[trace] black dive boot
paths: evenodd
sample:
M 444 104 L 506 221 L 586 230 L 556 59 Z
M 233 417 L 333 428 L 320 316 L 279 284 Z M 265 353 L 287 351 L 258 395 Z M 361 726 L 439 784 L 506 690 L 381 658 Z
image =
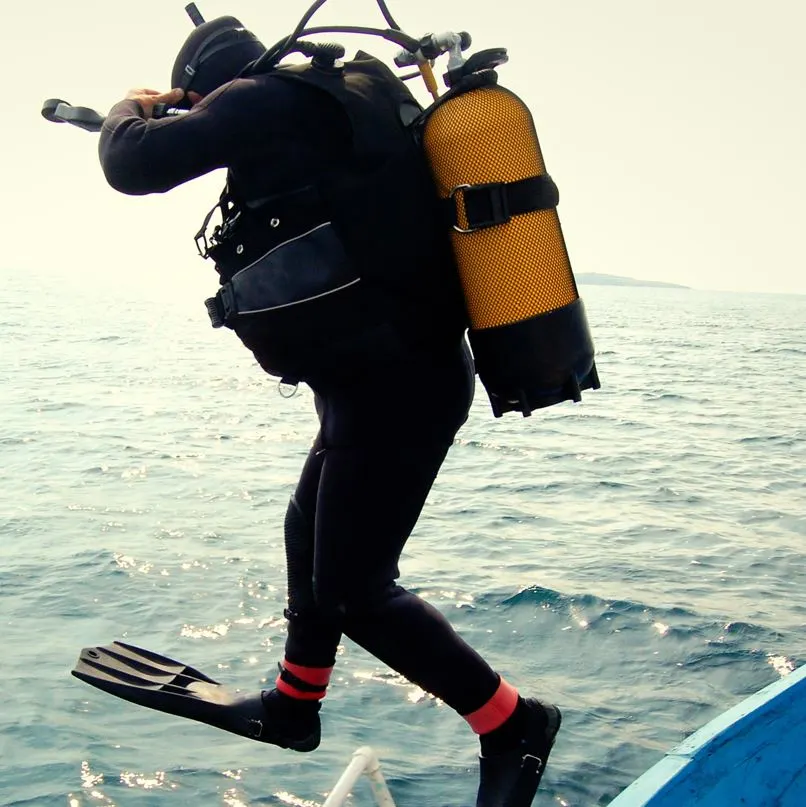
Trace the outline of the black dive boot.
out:
M 513 750 L 498 754 L 480 757 L 480 783 L 475 807 L 529 807 L 532 803 L 561 723 L 561 712 L 556 706 L 533 699 L 525 699 L 526 710 L 524 734 L 518 746 Z
M 320 701 L 300 701 L 282 694 L 276 690 L 262 692 L 261 698 L 266 715 L 266 720 L 259 739 L 264 742 L 301 752 L 314 751 L 319 745 L 321 736 L 319 710 L 321 705 Z

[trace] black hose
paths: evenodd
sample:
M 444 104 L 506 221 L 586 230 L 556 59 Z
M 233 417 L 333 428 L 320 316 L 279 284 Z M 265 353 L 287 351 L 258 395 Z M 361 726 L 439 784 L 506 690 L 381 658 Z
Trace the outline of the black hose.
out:
M 306 29 L 300 33 L 300 36 L 306 36 L 314 34 L 333 33 L 341 33 L 358 34 L 376 36 L 385 39 L 413 52 L 419 49 L 420 41 L 396 29 L 378 29 L 370 27 L 358 26 L 324 26 Z
M 316 0 L 308 9 L 292 33 L 268 50 L 249 67 L 249 73 L 254 73 L 259 72 L 266 67 L 270 69 L 293 47 L 293 43 L 302 35 L 305 27 L 313 16 L 328 0 Z
M 386 4 L 385 0 L 376 0 L 383 16 L 390 28 L 400 31 L 401 28 L 392 16 Z
M 404 34 L 388 10 L 385 0 L 376 0 L 382 13 L 390 28 L 386 29 L 358 26 L 336 26 L 305 28 L 312 17 L 328 0 L 317 0 L 308 9 L 292 33 L 277 42 L 244 71 L 245 75 L 253 74 L 272 69 L 285 56 L 294 50 L 294 43 L 301 37 L 313 34 L 330 33 L 345 33 L 378 36 L 394 43 L 411 52 L 416 52 L 420 46 L 419 40 Z
M 303 29 L 295 32 L 294 36 L 284 38 L 271 47 L 266 54 L 273 54 L 269 60 L 265 54 L 248 68 L 248 74 L 254 74 L 266 70 L 272 69 L 279 60 L 294 50 L 294 42 L 298 39 L 306 36 L 329 33 L 344 33 L 376 36 L 392 42 L 411 52 L 416 52 L 420 45 L 419 41 L 398 30 L 388 29 L 378 29 L 361 26 L 323 26 Z

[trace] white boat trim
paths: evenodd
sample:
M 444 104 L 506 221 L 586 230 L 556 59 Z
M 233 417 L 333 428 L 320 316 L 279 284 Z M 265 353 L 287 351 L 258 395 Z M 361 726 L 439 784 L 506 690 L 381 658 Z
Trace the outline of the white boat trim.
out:
M 355 751 L 349 764 L 321 807 L 341 807 L 360 778 L 365 775 L 369 780 L 375 802 L 380 807 L 396 807 L 380 769 L 380 765 L 377 755 L 371 747 L 363 746 Z

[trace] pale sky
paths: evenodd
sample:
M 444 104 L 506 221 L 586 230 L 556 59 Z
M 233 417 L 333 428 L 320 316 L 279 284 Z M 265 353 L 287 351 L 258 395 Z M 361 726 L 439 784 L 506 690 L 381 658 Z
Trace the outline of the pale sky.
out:
M 548 168 L 561 190 L 560 214 L 574 269 L 680 283 L 703 289 L 806 293 L 806 2 L 802 0 L 674 0 L 554 0 L 388 0 L 391 11 L 409 34 L 466 29 L 474 38 L 473 49 L 504 45 L 511 62 L 499 69 L 500 83 L 518 93 L 532 110 Z M 80 278 L 107 277 L 144 288 L 156 281 L 195 296 L 215 289 L 213 266 L 196 257 L 192 237 L 224 182 L 221 174 L 195 181 L 165 195 L 129 199 L 107 187 L 96 158 L 97 135 L 47 122 L 38 113 L 45 98 L 57 97 L 104 112 L 132 86 L 166 89 L 176 51 L 192 27 L 180 0 L 39 0 L 4 0 L 0 47 L 4 78 L 0 198 L 5 234 L 0 263 L 4 283 L 29 267 Z M 198 0 L 204 18 L 235 14 L 268 45 L 288 33 L 308 6 L 307 0 Z M 330 0 L 313 22 L 384 25 L 374 0 Z M 333 35 L 351 51 L 360 46 L 390 60 L 396 48 L 385 43 Z

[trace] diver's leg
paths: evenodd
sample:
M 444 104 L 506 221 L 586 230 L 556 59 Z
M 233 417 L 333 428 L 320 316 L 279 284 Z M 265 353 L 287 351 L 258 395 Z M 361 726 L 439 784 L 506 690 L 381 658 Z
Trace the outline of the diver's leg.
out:
M 327 450 L 322 468 L 316 516 L 316 552 L 314 562 L 314 591 L 320 609 L 345 611 L 344 631 L 348 636 L 391 667 L 467 716 L 492 699 L 500 685 L 499 676 L 456 632 L 439 611 L 415 595 L 393 584 L 398 575 L 398 559 L 419 516 L 432 484 L 448 450 L 448 444 L 429 444 L 386 447 L 359 447 Z
M 341 638 L 340 614 L 317 607 L 313 592 L 316 511 L 318 492 L 325 455 L 321 437 L 317 437 L 307 459 L 295 492 L 289 503 L 284 523 L 288 589 L 288 632 L 285 649 L 285 661 L 296 667 L 307 667 L 320 671 L 313 675 L 322 679 L 325 670 L 330 671 L 335 663 L 336 650 Z
M 323 462 L 321 434 L 310 451 L 294 494 L 291 498 L 286 513 L 284 525 L 288 588 L 288 606 L 285 612 L 289 624 L 283 661 L 273 689 L 263 693 L 263 703 L 267 713 L 267 723 L 278 745 L 306 751 L 318 746 L 320 735 L 319 709 L 334 665 L 336 649 L 341 637 L 340 623 L 333 615 L 323 614 L 316 606 L 313 595 L 314 526 L 317 493 Z
M 349 610 L 345 626 L 346 635 L 414 683 L 443 700 L 461 715 L 480 739 L 480 783 L 476 807 L 527 807 L 532 801 L 561 723 L 561 715 L 556 706 L 519 696 L 517 690 L 495 673 L 477 653 L 458 636 L 444 616 L 424 600 L 396 585 L 391 585 L 381 594 L 381 598 Z
M 515 688 L 501 678 L 470 645 L 465 642 L 436 608 L 396 584 L 399 558 L 448 449 L 444 442 L 415 445 L 328 450 L 319 482 L 314 565 L 314 594 L 320 607 L 344 609 L 344 633 L 371 654 L 456 710 L 481 738 L 482 776 L 476 807 L 500 807 L 509 794 L 520 790 L 519 804 L 530 804 L 559 726 L 560 715 L 555 706 L 521 698 Z
M 324 698 L 335 662 L 336 649 L 341 638 L 341 613 L 324 613 L 314 602 L 312 582 L 312 561 L 314 553 L 313 520 L 305 516 L 296 497 L 292 496 L 285 518 L 285 535 L 288 582 L 288 606 L 284 613 L 288 621 L 284 658 L 275 684 L 279 693 L 299 701 L 318 701 Z

